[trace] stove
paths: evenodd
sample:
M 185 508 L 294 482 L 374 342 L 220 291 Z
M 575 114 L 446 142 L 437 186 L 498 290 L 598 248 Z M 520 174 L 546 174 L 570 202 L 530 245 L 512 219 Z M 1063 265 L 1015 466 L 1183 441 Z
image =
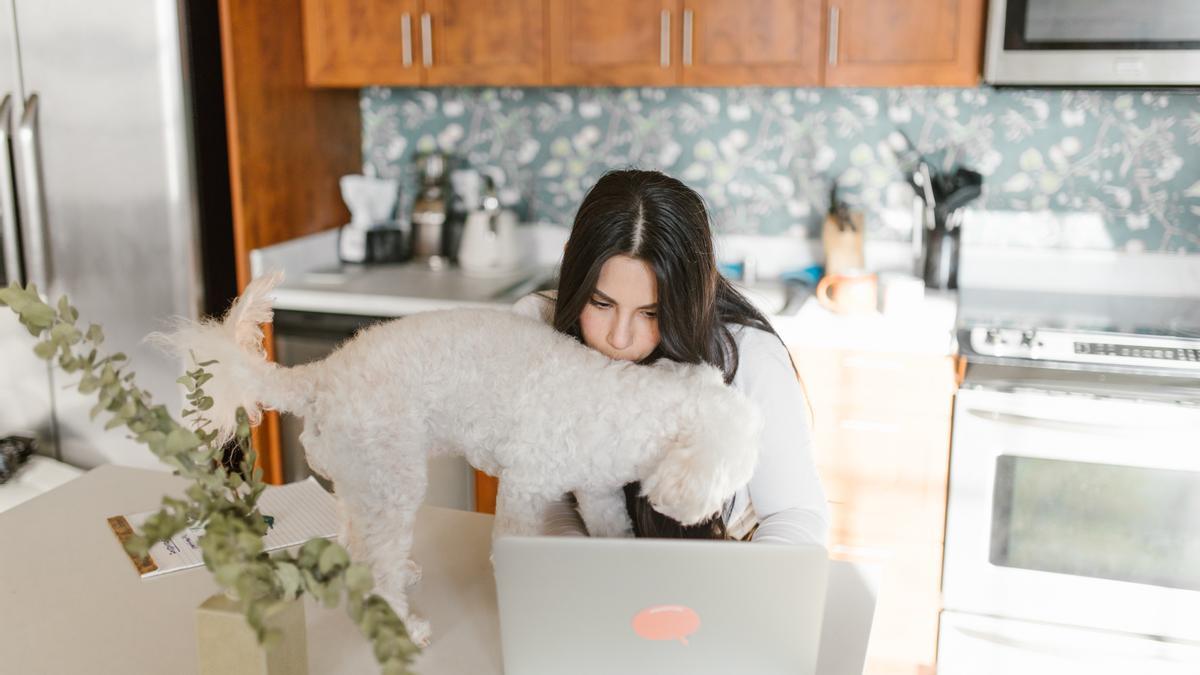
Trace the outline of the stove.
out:
M 1150 297 L 1051 293 L 982 289 L 964 289 L 959 296 L 958 336 L 960 350 L 969 363 L 1047 367 L 1062 369 L 1141 373 L 1169 377 L 1200 377 L 1200 298 Z
M 1015 672 L 1031 675 L 1121 675 L 1132 672 L 1160 675 L 1189 675 L 1200 670 L 1200 551 L 1194 536 L 1200 526 L 1200 368 L 1200 298 L 1111 295 L 969 288 L 960 290 L 956 337 L 968 368 L 955 400 L 943 577 L 944 610 L 940 617 L 938 671 L 947 675 L 988 675 Z

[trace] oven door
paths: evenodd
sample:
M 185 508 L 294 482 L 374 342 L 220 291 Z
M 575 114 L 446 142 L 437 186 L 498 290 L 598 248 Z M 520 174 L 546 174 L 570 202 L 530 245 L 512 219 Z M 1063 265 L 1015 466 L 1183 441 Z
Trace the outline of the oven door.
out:
M 1200 83 L 1200 3 L 1192 0 L 990 0 L 984 80 L 994 84 L 1039 84 L 1192 85 Z
M 948 610 L 1200 641 L 1200 409 L 1188 406 L 1032 391 L 962 390 L 958 394 L 955 409 L 944 572 L 944 604 Z

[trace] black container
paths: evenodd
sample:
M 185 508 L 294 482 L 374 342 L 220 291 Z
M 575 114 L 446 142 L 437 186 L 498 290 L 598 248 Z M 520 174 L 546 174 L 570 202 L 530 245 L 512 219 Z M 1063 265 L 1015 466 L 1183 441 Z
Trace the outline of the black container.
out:
M 408 261 L 412 255 L 411 229 L 393 228 L 379 228 L 366 231 L 366 263 L 391 263 Z

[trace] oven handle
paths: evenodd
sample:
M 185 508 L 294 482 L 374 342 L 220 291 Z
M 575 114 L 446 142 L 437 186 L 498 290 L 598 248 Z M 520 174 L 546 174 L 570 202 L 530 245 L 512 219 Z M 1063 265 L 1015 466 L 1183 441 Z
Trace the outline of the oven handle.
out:
M 977 408 L 967 408 L 966 412 L 974 417 L 991 422 L 999 422 L 1013 425 L 1035 427 L 1052 430 L 1074 432 L 1083 432 L 1091 434 L 1132 433 L 1134 429 L 1139 426 L 1136 422 L 1127 422 L 1119 424 L 1106 423 L 1097 421 L 1082 422 L 1013 413 Z
M 1081 647 L 1066 647 L 1058 643 L 1020 639 L 966 627 L 957 626 L 952 629 L 969 638 L 984 641 L 1004 647 L 1009 647 L 1035 653 L 1077 659 L 1083 662 L 1095 662 L 1104 655 L 1098 655 L 1094 649 Z M 1174 663 L 1183 663 L 1179 659 L 1167 657 L 1153 652 L 1138 655 L 1143 658 Z

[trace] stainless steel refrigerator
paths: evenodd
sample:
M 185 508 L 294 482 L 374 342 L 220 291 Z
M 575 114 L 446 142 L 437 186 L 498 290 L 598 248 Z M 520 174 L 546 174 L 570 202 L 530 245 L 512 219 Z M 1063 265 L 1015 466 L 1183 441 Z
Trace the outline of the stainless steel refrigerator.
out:
M 0 281 L 33 282 L 52 302 L 65 292 L 80 312 L 80 321 L 103 324 L 106 349 L 128 353 L 139 385 L 177 413 L 184 399 L 174 380 L 182 367 L 141 341 L 175 314 L 190 317 L 220 309 L 235 289 L 216 3 L 161 0 L 98 2 L 91 0 L 0 0 L 0 131 L 4 152 L 0 161 L 0 242 L 4 249 Z M 149 451 L 130 440 L 122 430 L 103 431 L 103 422 L 88 419 L 93 397 L 76 393 L 73 379 L 33 355 L 33 339 L 7 308 L 0 308 L 0 435 L 35 434 L 41 453 L 86 469 L 106 462 L 165 469 Z

